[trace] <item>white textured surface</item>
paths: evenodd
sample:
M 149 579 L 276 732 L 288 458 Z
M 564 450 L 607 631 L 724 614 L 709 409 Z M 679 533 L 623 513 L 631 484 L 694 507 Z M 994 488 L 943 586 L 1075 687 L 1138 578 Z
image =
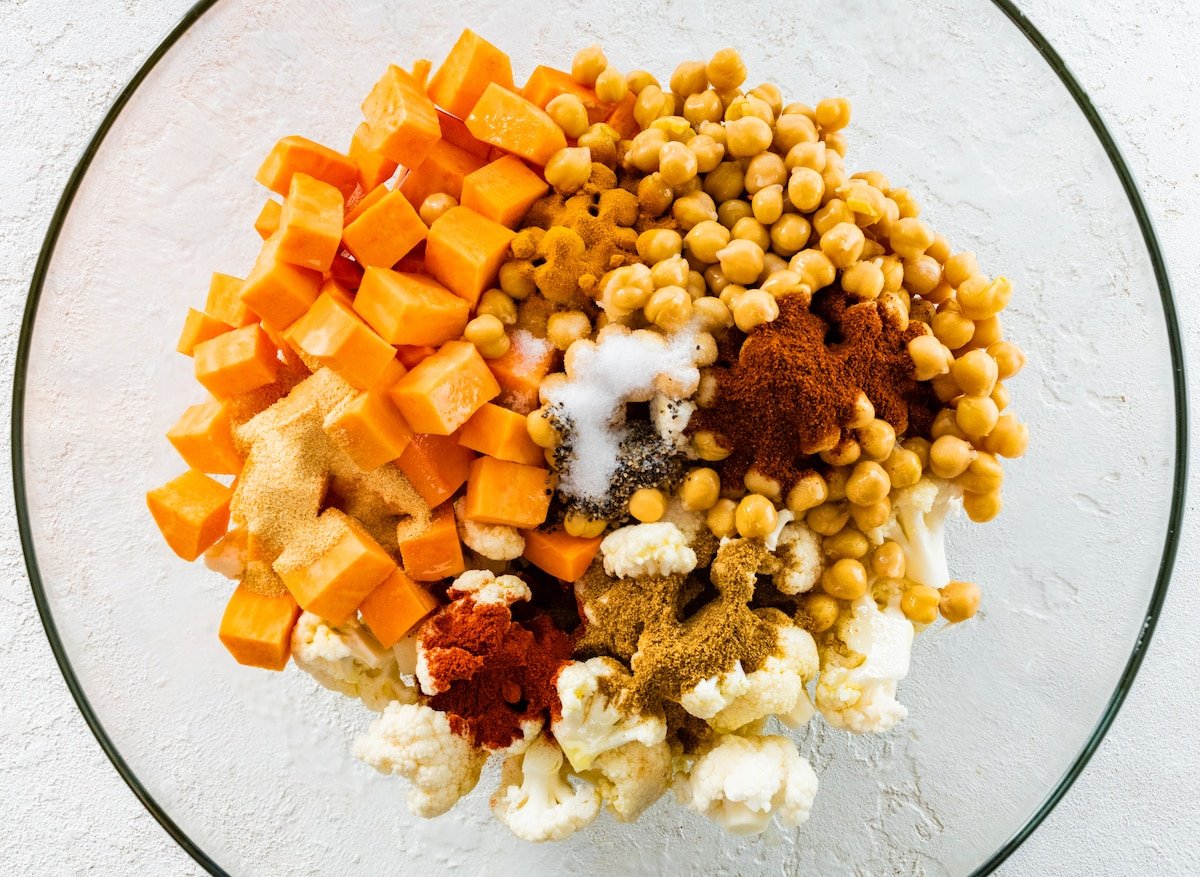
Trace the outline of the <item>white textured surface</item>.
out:
M 10 818 L 9 830 L 0 835 L 0 861 L 35 872 L 186 873 L 196 871 L 124 788 L 92 740 L 63 686 L 35 617 L 9 519 L 0 596 L 15 618 L 14 634 L 0 645 L 0 671 L 5 681 L 0 700 L 0 803 Z M 81 13 L 65 3 L 9 3 L 0 8 L 0 101 L 14 119 L 0 133 L 1 220 L 5 250 L 0 276 L 5 307 L 4 373 L 9 374 L 19 311 L 37 247 L 58 192 L 78 152 L 116 92 L 185 4 L 128 0 L 123 4 L 97 2 Z M 1199 850 L 1200 775 L 1184 729 L 1195 725 L 1200 699 L 1192 626 L 1200 601 L 1181 584 L 1175 588 L 1140 682 L 1106 743 L 1064 804 L 1007 866 L 1008 873 L 1081 872 L 1119 874 L 1154 866 L 1182 873 Z M 1114 127 L 1155 212 L 1179 291 L 1196 286 L 1196 222 L 1181 206 L 1196 202 L 1198 183 L 1184 156 L 1194 155 L 1200 119 L 1188 72 L 1197 59 L 1179 51 L 1176 36 L 1197 27 L 1160 3 L 1144 4 L 1135 15 L 1109 0 L 1082 18 L 1066 17 L 1046 3 L 1028 5 L 1029 12 L 1072 65 Z M 1195 548 L 1184 547 L 1177 582 L 1186 582 L 1197 566 Z M 1194 341 L 1199 330 L 1184 300 L 1185 333 Z M 1137 23 L 1112 29 L 1112 19 Z

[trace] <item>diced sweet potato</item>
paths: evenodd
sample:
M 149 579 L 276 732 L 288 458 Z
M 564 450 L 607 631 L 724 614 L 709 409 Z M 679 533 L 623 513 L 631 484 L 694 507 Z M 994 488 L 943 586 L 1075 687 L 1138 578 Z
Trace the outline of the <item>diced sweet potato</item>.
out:
M 432 62 L 428 59 L 417 59 L 413 63 L 411 74 L 415 82 L 423 88 L 427 88 L 429 76 L 432 71 Z
M 630 92 L 625 98 L 613 107 L 606 120 L 608 124 L 616 130 L 622 139 L 633 139 L 641 130 L 634 114 L 634 110 L 636 103 L 636 96 Z
M 428 85 L 428 93 L 433 102 L 461 119 L 470 112 L 490 82 L 510 90 L 514 89 L 510 58 L 495 46 L 468 29 L 464 31 L 452 48 L 448 56 Z
M 462 182 L 460 202 L 462 206 L 470 209 L 482 216 L 507 227 L 514 228 L 537 200 L 549 191 L 548 184 L 516 157 L 511 155 L 502 157 L 467 175 Z
M 232 327 L 206 313 L 189 308 L 179 340 L 176 348 L 178 352 L 188 356 L 192 356 L 196 344 L 209 340 L 229 331 Z
M 241 291 L 245 282 L 240 278 L 220 273 L 213 273 L 204 310 L 213 317 L 235 328 L 251 324 L 257 321 L 257 316 L 241 301 Z
M 480 408 L 462 428 L 459 434 L 459 443 L 466 447 L 497 459 L 532 465 L 543 464 L 545 459 L 543 451 L 529 436 L 525 416 L 488 402 Z
M 214 400 L 189 407 L 165 435 L 190 468 L 211 474 L 236 475 L 241 471 L 243 460 L 234 443 L 232 432 L 231 408 L 228 402 Z
M 360 123 L 353 134 L 349 150 L 349 156 L 357 166 L 359 184 L 363 190 L 369 192 L 391 179 L 398 167 L 398 163 L 371 148 L 368 144 L 371 140 L 369 124 L 365 121 Z
M 399 345 L 438 345 L 461 336 L 470 316 L 470 307 L 466 301 L 451 292 L 427 275 L 396 272 L 385 268 L 371 267 L 366 271 L 354 303 L 355 311 L 389 343 Z
M 406 374 L 408 370 L 406 366 L 396 356 L 388 365 L 380 377 L 369 389 L 373 391 L 386 392 Z
M 284 262 L 327 273 L 340 246 L 344 214 L 344 199 L 339 190 L 306 174 L 300 172 L 293 174 L 288 194 L 282 207 L 279 228 L 278 258 Z
M 426 503 L 431 507 L 436 507 L 451 497 L 467 480 L 469 465 L 475 454 L 458 443 L 456 436 L 418 435 L 414 436 L 395 464 Z
M 438 116 L 442 137 L 448 142 L 486 161 L 492 148 L 490 144 L 484 143 L 473 136 L 461 119 L 439 109 Z
M 337 625 L 353 616 L 361 602 L 396 568 L 391 556 L 352 518 L 333 508 L 324 511 L 312 528 L 291 542 L 274 562 L 274 569 L 300 606 Z
M 421 220 L 416 210 L 400 191 L 392 191 L 370 206 L 345 227 L 343 234 L 344 245 L 361 266 L 391 267 L 428 235 L 428 229 Z
M 219 639 L 239 664 L 277 671 L 283 670 L 290 657 L 291 634 L 301 611 L 292 595 L 285 590 L 280 593 L 258 592 L 250 583 L 242 583 L 236 588 L 227 605 L 219 629 Z
M 325 431 L 361 470 L 369 472 L 399 457 L 412 439 L 412 431 L 399 412 L 383 392 L 369 391 L 361 393 L 346 405 L 330 413 L 324 424 Z
M 292 135 L 278 141 L 260 167 L 256 175 L 256 180 L 278 195 L 287 195 L 293 173 L 301 172 L 334 186 L 346 198 L 351 195 L 358 181 L 358 170 L 354 161 L 347 156 L 304 137 Z
M 226 332 L 214 338 L 196 345 L 193 352 L 195 378 L 217 398 L 226 398 L 245 393 L 274 381 L 279 365 L 275 347 L 259 325 L 251 325 Z
M 228 525 L 231 489 L 195 469 L 190 469 L 177 478 L 147 493 L 148 508 L 169 547 L 185 561 L 193 561 L 222 536 Z
M 365 146 L 391 160 L 410 168 L 419 164 L 441 136 L 435 107 L 420 84 L 408 72 L 392 64 L 363 101 L 362 108 L 368 127 Z
M 430 345 L 401 345 L 397 347 L 397 357 L 406 368 L 410 369 L 414 367 L 426 358 L 437 351 L 437 347 Z
M 390 391 L 390 396 L 413 429 L 421 433 L 448 435 L 458 429 L 484 404 L 499 395 L 500 387 L 474 345 L 464 341 L 451 341 L 444 344 L 438 352 L 425 359 L 405 375 Z
M 385 197 L 390 191 L 385 184 L 381 184 L 363 194 L 356 200 L 347 203 L 347 208 L 344 219 L 344 225 L 348 225 Z
M 342 250 L 335 258 L 330 270 L 330 276 L 340 284 L 349 290 L 357 290 L 360 284 L 363 272 L 362 266 L 349 255 L 348 251 Z
M 421 164 L 409 170 L 401 182 L 399 189 L 413 206 L 419 207 L 429 195 L 437 193 L 449 194 L 457 200 L 461 197 L 464 178 L 484 165 L 485 160 L 444 140 L 440 140 L 431 149 Z
M 397 569 L 364 600 L 360 607 L 361 618 L 383 647 L 389 648 L 405 636 L 438 607 L 436 598 L 406 575 L 403 571 Z
M 541 382 L 552 369 L 557 359 L 557 352 L 552 345 L 524 330 L 518 330 L 510 334 L 511 345 L 509 351 L 502 356 L 486 362 L 503 390 L 497 404 L 526 415 L 539 406 L 538 393 Z
M 258 258 L 242 287 L 241 296 L 242 302 L 263 320 L 282 330 L 300 317 L 316 299 L 322 280 L 321 272 L 290 264 L 280 257 L 281 234 L 277 232 L 264 242 Z
M 502 225 L 484 217 L 465 207 L 459 206 L 451 209 L 436 220 L 430 230 L 426 246 L 425 263 L 429 272 L 441 283 L 474 307 L 485 289 L 494 286 L 500 266 L 508 256 L 515 233 Z
M 525 85 L 521 90 L 521 96 L 543 110 L 551 100 L 561 94 L 571 94 L 579 98 L 587 111 L 590 125 L 604 121 L 612 108 L 612 104 L 601 101 L 593 89 L 578 82 L 569 73 L 542 65 L 534 69 Z
M 354 294 L 342 284 L 331 276 L 323 282 L 320 290 L 320 294 L 325 295 L 329 295 L 350 309 L 353 309 Z
M 552 491 L 551 475 L 547 469 L 486 457 L 479 457 L 470 464 L 465 503 L 465 518 L 483 523 L 502 524 L 524 529 L 538 526 L 544 521 L 548 512 Z
M 478 139 L 544 167 L 554 153 L 568 145 L 561 129 L 544 110 L 512 91 L 491 82 L 465 120 L 468 130 Z
M 448 502 L 434 509 L 429 525 L 421 531 L 413 535 L 407 535 L 402 524 L 398 541 L 404 572 L 415 581 L 436 581 L 462 573 L 466 569 L 453 510 Z
M 357 388 L 366 389 L 376 384 L 395 356 L 394 348 L 375 333 L 352 309 L 332 295 L 322 294 L 305 315 L 299 319 L 286 330 L 285 338 L 302 352 L 315 358 Z
M 282 204 L 272 198 L 268 198 L 256 218 L 254 224 L 255 230 L 264 241 L 278 230 L 282 209 Z
M 561 530 L 546 531 L 540 530 L 530 530 L 523 533 L 525 544 L 524 557 L 536 567 L 564 581 L 573 582 L 581 578 L 590 565 L 602 541 L 601 537 L 589 538 L 571 536 Z

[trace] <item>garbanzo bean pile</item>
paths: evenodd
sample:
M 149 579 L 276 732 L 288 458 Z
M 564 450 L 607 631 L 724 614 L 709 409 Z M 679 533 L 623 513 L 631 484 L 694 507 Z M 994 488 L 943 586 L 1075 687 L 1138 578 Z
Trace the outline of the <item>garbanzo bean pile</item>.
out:
M 886 733 L 907 715 L 896 696 L 916 633 L 976 615 L 980 588 L 951 578 L 944 546 L 945 523 L 959 507 L 980 524 L 1000 514 L 1004 459 L 1024 455 L 1029 431 L 1011 412 L 1008 385 L 1026 359 L 1000 326 L 1013 289 L 923 222 L 916 198 L 877 170 L 847 170 L 849 100 L 790 103 L 775 84 L 748 85 L 746 65 L 732 48 L 678 66 L 664 83 L 647 71 L 619 72 L 596 46 L 578 52 L 569 73 L 540 65 L 518 90 L 507 55 L 467 30 L 441 66 L 390 67 L 363 104 L 364 119 L 345 154 L 297 136 L 279 141 L 257 176 L 274 193 L 256 222 L 264 248 L 246 279 L 216 274 L 204 311 L 190 311 L 179 347 L 210 394 L 167 433 L 190 470 L 147 496 L 170 548 L 237 581 L 220 627 L 221 640 L 240 663 L 281 671 L 289 662 L 379 714 L 354 744 L 355 755 L 381 772 L 406 777 L 411 811 L 436 817 L 473 789 L 492 754 L 505 758 L 491 809 L 521 839 L 562 840 L 607 810 L 631 822 L 671 789 L 680 803 L 738 834 L 806 821 L 818 779 L 792 738 L 771 728 L 821 720 L 852 733 Z

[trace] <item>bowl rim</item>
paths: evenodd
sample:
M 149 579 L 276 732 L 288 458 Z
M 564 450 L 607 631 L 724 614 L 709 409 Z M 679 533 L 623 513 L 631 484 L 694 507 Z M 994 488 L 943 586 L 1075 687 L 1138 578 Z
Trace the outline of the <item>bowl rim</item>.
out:
M 1019 828 L 972 874 L 989 875 L 1031 835 L 1069 790 L 1103 740 L 1133 684 L 1146 653 L 1163 606 L 1177 554 L 1187 483 L 1189 425 L 1183 347 L 1169 275 L 1153 222 L 1128 165 L 1109 130 L 1087 93 L 1053 46 L 1011 0 L 989 0 L 1023 34 L 1063 84 L 1096 135 L 1119 180 L 1136 219 L 1151 263 L 1162 304 L 1171 359 L 1176 422 L 1172 496 L 1166 536 L 1153 592 L 1135 646 L 1100 717 L 1087 740 L 1053 788 Z M 28 511 L 24 463 L 24 408 L 28 360 L 40 297 L 64 221 L 94 157 L 120 113 L 155 66 L 218 0 L 197 0 L 153 50 L 112 103 L 69 176 L 53 213 L 36 262 L 21 322 L 14 373 L 11 416 L 11 461 L 14 496 L 21 547 L 37 610 L 52 651 L 69 690 L 93 735 L 123 781 L 168 835 L 202 867 L 216 877 L 228 877 L 227 872 L 206 854 L 175 822 L 138 779 L 99 720 L 74 671 L 54 621 L 37 560 Z

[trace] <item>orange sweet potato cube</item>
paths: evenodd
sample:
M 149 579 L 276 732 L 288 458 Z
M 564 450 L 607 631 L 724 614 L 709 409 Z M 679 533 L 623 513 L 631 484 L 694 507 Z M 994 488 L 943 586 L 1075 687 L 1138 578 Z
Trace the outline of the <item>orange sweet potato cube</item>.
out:
M 474 452 L 459 444 L 456 436 L 421 435 L 417 433 L 412 439 L 395 464 L 430 507 L 436 507 L 451 497 L 467 480 L 470 462 L 475 456 Z
M 428 230 L 420 218 L 416 210 L 400 191 L 392 191 L 367 208 L 343 229 L 343 243 L 361 266 L 391 267 L 428 236 Z
M 552 491 L 551 473 L 546 469 L 487 457 L 479 457 L 470 464 L 465 503 L 465 516 L 468 520 L 486 523 L 507 525 L 523 529 L 535 527 L 543 523 L 548 512 Z
M 312 526 L 287 545 L 274 564 L 274 569 L 300 606 L 337 625 L 353 616 L 361 602 L 396 568 L 393 560 L 356 520 L 333 508 L 324 511 Z
M 438 607 L 436 598 L 406 575 L 403 571 L 397 569 L 374 590 L 360 605 L 360 616 L 382 646 L 389 648 L 405 636 Z
M 368 209 L 384 198 L 390 191 L 386 185 L 382 184 L 347 202 L 347 207 L 343 222 L 344 225 L 348 225 L 360 216 Z
M 523 533 L 525 540 L 524 557 L 536 567 L 564 581 L 573 582 L 581 578 L 590 565 L 602 541 L 601 537 L 588 538 L 571 536 L 561 530 L 546 531 L 540 530 L 530 530 Z
M 441 193 L 448 194 L 457 200 L 461 197 L 464 177 L 484 166 L 485 160 L 442 139 L 433 146 L 421 164 L 409 170 L 401 181 L 399 189 L 414 207 L 419 207 L 430 194 Z
M 219 629 L 219 639 L 239 664 L 277 671 L 284 669 L 290 657 L 291 634 L 301 611 L 295 600 L 287 590 L 277 593 L 256 591 L 247 572 L 247 579 L 236 588 L 227 605 Z M 266 568 L 265 564 L 254 563 L 250 565 Z
M 213 400 L 188 407 L 166 436 L 190 468 L 210 474 L 236 475 L 241 471 L 243 460 L 234 443 L 232 432 L 231 407 L 228 402 Z
M 270 383 L 275 379 L 279 365 L 275 347 L 259 325 L 250 325 L 229 331 L 196 345 L 193 352 L 195 378 L 217 398 L 226 398 L 244 393 Z
M 354 303 L 355 311 L 389 343 L 403 346 L 436 345 L 461 337 L 470 316 L 470 305 L 427 275 L 399 272 L 372 266 L 365 273 Z
M 391 65 L 362 103 L 362 110 L 368 126 L 365 146 L 391 160 L 409 167 L 414 167 L 422 161 L 441 136 L 436 109 L 421 85 L 407 72 L 395 65 Z
M 232 327 L 213 317 L 203 312 L 189 308 L 179 340 L 176 348 L 178 352 L 188 356 L 192 356 L 196 344 L 209 340 L 229 331 Z
M 331 412 L 324 425 L 325 431 L 359 468 L 369 472 L 399 457 L 412 439 L 413 432 L 384 392 L 368 391 L 361 393 L 344 406 Z
M 455 116 L 464 117 L 470 112 L 488 84 L 493 82 L 509 90 L 514 88 L 510 59 L 504 52 L 469 29 L 462 32 L 445 61 L 428 84 L 428 93 L 433 102 Z
M 320 272 L 288 263 L 280 257 L 281 233 L 277 232 L 265 241 L 256 262 L 241 289 L 241 300 L 264 321 L 279 329 L 285 328 L 301 316 L 315 301 L 323 278 Z
M 503 390 L 496 403 L 525 415 L 539 406 L 538 396 L 540 384 L 556 363 L 558 354 L 556 350 L 549 342 L 537 338 L 526 330 L 518 330 L 510 333 L 510 350 L 502 356 L 488 361 L 488 365 Z
M 376 384 L 395 357 L 395 349 L 380 337 L 349 307 L 336 296 L 326 293 L 319 296 L 310 309 L 284 332 L 286 340 L 307 355 L 313 357 L 359 389 L 366 389 Z
M 464 150 L 486 161 L 492 148 L 489 144 L 482 142 L 474 137 L 461 119 L 439 109 L 438 114 L 439 123 L 443 139 Z
M 327 273 L 340 246 L 344 214 L 344 200 L 339 190 L 304 173 L 294 173 L 281 211 L 279 229 L 278 258 L 285 262 Z
M 405 529 L 408 525 L 402 524 L 397 537 L 404 570 L 409 577 L 417 581 L 436 581 L 462 573 L 466 568 L 453 510 L 448 502 L 433 510 L 429 526 L 410 536 Z
M 237 328 L 257 322 L 257 316 L 245 305 L 240 296 L 245 281 L 233 276 L 215 272 L 212 276 L 204 311 L 227 325 Z
M 429 230 L 425 256 L 426 268 L 438 281 L 474 307 L 485 290 L 495 285 L 500 266 L 508 256 L 515 233 L 501 224 L 486 218 L 468 208 L 460 206 L 451 209 L 437 219 Z
M 536 201 L 548 192 L 549 185 L 515 156 L 507 155 L 467 175 L 462 182 L 460 202 L 462 206 L 470 209 L 488 219 L 510 228 L 515 227 Z
M 525 416 L 492 403 L 487 403 L 480 408 L 462 428 L 459 434 L 459 443 L 482 454 L 503 460 L 532 465 L 544 464 L 545 459 L 543 451 L 529 436 Z
M 545 111 L 521 96 L 494 83 L 490 83 L 465 119 L 465 123 L 471 134 L 480 140 L 544 167 L 552 156 L 568 144 L 563 131 Z
M 568 73 L 544 65 L 540 65 L 534 69 L 526 83 L 521 90 L 521 96 L 543 110 L 553 98 L 563 94 L 570 94 L 579 98 L 587 111 L 589 123 L 594 124 L 605 120 L 613 105 L 600 100 L 593 89 L 578 82 Z
M 351 195 L 358 181 L 358 169 L 354 161 L 347 156 L 304 137 L 292 135 L 278 141 L 260 167 L 256 175 L 256 180 L 278 195 L 287 195 L 293 173 L 304 173 L 333 186 L 341 192 L 344 198 Z
M 617 131 L 622 139 L 631 139 L 639 133 L 641 128 L 634 114 L 634 110 L 636 103 L 636 96 L 630 92 L 625 98 L 614 106 L 605 121 Z
M 268 198 L 256 218 L 254 224 L 254 229 L 264 241 L 278 230 L 282 211 L 282 204 L 272 198 Z
M 190 469 L 177 478 L 147 493 L 148 508 L 169 547 L 184 560 L 193 561 L 222 536 L 228 525 L 231 489 L 199 471 Z
M 398 163 L 377 152 L 368 145 L 371 140 L 369 124 L 364 121 L 358 125 L 352 137 L 348 156 L 357 164 L 359 184 L 364 191 L 371 191 L 389 180 L 398 168 Z
M 484 404 L 499 395 L 500 387 L 474 345 L 464 341 L 451 341 L 443 345 L 438 352 L 425 359 L 400 379 L 390 392 L 390 396 L 413 429 L 418 432 L 440 435 L 448 435 L 458 429 Z

